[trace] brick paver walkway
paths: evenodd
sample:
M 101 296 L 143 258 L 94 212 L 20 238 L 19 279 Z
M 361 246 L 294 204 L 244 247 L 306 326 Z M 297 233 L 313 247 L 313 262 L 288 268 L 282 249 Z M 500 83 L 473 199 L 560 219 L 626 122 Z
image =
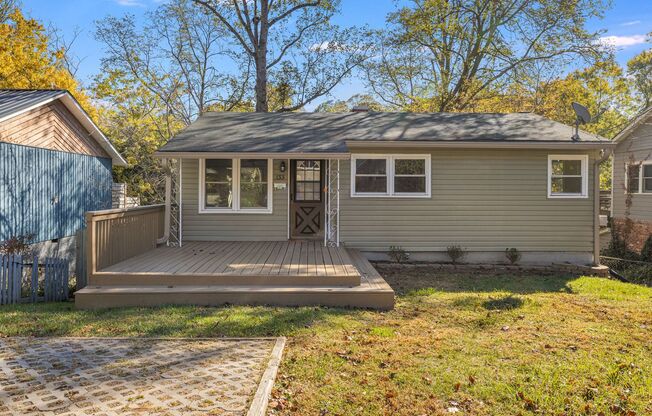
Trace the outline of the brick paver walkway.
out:
M 209 340 L 58 338 L 0 338 L 0 415 L 196 415 L 244 415 L 268 363 L 275 339 Z

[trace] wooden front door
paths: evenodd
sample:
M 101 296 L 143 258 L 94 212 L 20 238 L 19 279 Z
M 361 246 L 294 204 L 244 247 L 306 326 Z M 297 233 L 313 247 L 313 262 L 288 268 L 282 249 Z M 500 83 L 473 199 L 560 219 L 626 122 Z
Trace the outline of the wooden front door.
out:
M 293 160 L 291 164 L 291 184 L 290 217 L 291 234 L 292 238 L 320 238 L 323 234 L 324 213 L 323 182 L 323 171 L 324 165 L 322 160 Z

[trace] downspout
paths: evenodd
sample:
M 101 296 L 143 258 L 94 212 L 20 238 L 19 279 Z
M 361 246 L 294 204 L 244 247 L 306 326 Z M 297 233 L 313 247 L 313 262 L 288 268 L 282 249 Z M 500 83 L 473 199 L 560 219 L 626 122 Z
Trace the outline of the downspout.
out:
M 594 162 L 594 239 L 594 248 L 593 253 L 595 266 L 600 266 L 600 165 L 610 157 L 612 153 L 612 149 L 602 150 L 602 157 L 598 159 Z M 613 189 L 613 182 L 612 187 Z
M 168 168 L 166 172 L 165 187 L 165 202 L 164 225 L 164 234 L 161 238 L 157 239 L 157 244 L 164 244 L 168 242 L 170 234 L 170 226 L 171 204 L 171 173 Z M 166 158 L 161 161 L 169 168 Z

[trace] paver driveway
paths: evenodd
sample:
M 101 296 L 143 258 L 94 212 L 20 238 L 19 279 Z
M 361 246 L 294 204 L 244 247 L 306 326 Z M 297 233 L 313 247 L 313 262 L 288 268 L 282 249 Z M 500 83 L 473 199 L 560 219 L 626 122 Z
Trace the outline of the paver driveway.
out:
M 245 414 L 271 357 L 276 339 L 246 339 L 242 340 L 206 339 L 199 340 L 87 338 L 0 338 L 0 415 L 143 415 L 147 414 L 166 415 L 236 415 Z

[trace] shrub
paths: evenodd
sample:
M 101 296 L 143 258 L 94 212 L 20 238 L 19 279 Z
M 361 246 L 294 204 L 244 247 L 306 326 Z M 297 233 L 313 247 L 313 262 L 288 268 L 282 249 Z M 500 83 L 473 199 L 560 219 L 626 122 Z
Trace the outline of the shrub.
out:
M 510 263 L 510 264 L 514 265 L 519 262 L 522 256 L 519 250 L 515 248 L 507 248 L 505 251 L 505 256 Z
M 19 255 L 23 256 L 29 254 L 30 250 L 30 244 L 34 238 L 33 234 L 24 235 L 12 236 L 8 239 L 4 241 L 0 242 L 0 254 L 9 255 Z
M 650 262 L 652 263 L 652 235 L 650 235 L 645 242 L 641 250 L 640 257 L 641 261 Z
M 629 249 L 627 243 L 620 233 L 612 229 L 612 236 L 607 249 L 602 253 L 608 257 L 612 257 L 631 260 L 639 260 L 639 254 Z
M 390 246 L 389 249 L 388 255 L 394 262 L 398 263 L 402 263 L 408 261 L 410 256 L 402 247 L 398 246 Z
M 457 245 L 451 245 L 447 247 L 447 253 L 453 264 L 456 264 L 465 257 L 466 253 L 464 249 L 461 246 Z

